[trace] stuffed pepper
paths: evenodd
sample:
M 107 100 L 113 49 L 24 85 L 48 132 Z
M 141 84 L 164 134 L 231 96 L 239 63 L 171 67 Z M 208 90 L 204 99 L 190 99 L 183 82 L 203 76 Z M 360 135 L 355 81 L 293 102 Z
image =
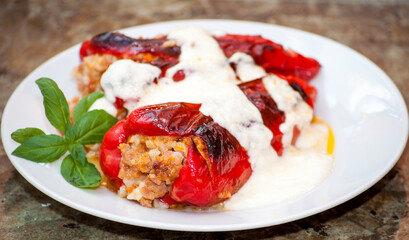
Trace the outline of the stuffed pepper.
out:
M 177 203 L 203 207 L 220 202 L 230 197 L 246 182 L 252 172 L 246 151 L 228 131 L 213 121 L 211 117 L 203 115 L 199 110 L 200 104 L 176 103 L 166 103 L 136 109 L 129 116 L 118 123 L 105 135 L 101 148 L 101 166 L 106 175 L 121 189 L 128 199 L 136 200 L 143 206 L 152 207 L 154 200 L 162 200 L 169 204 Z
M 119 110 L 113 114 L 121 120 L 106 133 L 100 148 L 100 162 L 102 170 L 114 187 L 119 196 L 139 202 L 142 206 L 153 207 L 183 205 L 207 207 L 224 202 L 229 209 L 241 209 L 254 204 L 259 206 L 282 196 L 291 196 L 287 192 L 295 187 L 279 187 L 289 181 L 277 180 L 277 176 L 292 176 L 297 179 L 295 186 L 303 186 L 312 181 L 317 183 L 325 179 L 332 163 L 328 153 L 322 151 L 328 135 L 327 126 L 313 123 L 313 106 L 318 91 L 308 82 L 318 74 L 321 66 L 315 59 L 306 57 L 260 36 L 223 34 L 214 35 L 197 27 L 184 27 L 173 30 L 168 34 L 149 39 L 131 38 L 119 33 L 102 33 L 83 43 L 80 52 L 81 63 L 73 72 L 82 95 L 99 90 L 105 92 L 104 102 Z M 285 173 L 293 169 L 311 169 L 305 172 L 322 169 L 322 174 L 311 174 Z M 308 160 L 292 164 L 297 156 L 305 156 Z M 323 167 L 318 168 L 307 166 L 311 161 Z M 296 188 L 294 192 L 300 192 L 308 186 Z

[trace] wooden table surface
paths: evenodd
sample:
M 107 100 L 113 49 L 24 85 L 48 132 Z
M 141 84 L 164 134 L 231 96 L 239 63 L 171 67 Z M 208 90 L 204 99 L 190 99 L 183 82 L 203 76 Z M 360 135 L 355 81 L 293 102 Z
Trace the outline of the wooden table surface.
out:
M 401 91 L 407 105 L 409 100 L 409 1 L 401 0 L 381 0 L 377 1 L 357 0 L 310 0 L 306 1 L 296 0 L 287 1 L 283 0 L 223 0 L 164 1 L 160 0 L 118 1 L 111 0 L 85 1 L 9 0 L 0 0 L 0 114 L 2 115 L 5 104 L 13 91 L 24 78 L 39 65 L 57 53 L 98 33 L 148 23 L 168 20 L 208 18 L 249 20 L 281 25 L 309 31 L 332 39 L 348 46 L 365 55 L 383 69 L 391 78 Z M 379 182 L 357 197 L 337 207 L 310 217 L 281 225 L 245 231 L 210 233 L 195 233 L 159 230 L 126 225 L 98 218 L 75 210 L 51 199 L 28 183 L 12 166 L 1 144 L 0 146 L 0 239 L 35 239 L 40 238 L 63 239 L 93 238 L 120 239 L 182 239 L 186 238 L 207 239 L 261 239 L 265 238 L 284 239 L 409 239 L 409 208 L 408 204 L 409 184 L 409 151 L 407 146 L 397 165 Z

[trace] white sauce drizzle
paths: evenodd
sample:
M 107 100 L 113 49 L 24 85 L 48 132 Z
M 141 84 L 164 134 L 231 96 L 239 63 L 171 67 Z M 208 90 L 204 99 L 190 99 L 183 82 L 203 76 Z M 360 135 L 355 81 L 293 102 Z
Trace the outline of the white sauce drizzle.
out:
M 272 134 L 270 130 L 264 126 L 261 116 L 258 110 L 247 98 L 237 86 L 239 82 L 235 77 L 235 72 L 231 69 L 223 52 L 216 41 L 203 29 L 190 27 L 177 29 L 169 33 L 168 38 L 176 40 L 181 47 L 181 54 L 179 58 L 179 63 L 167 71 L 167 78 L 160 80 L 158 85 L 151 87 L 136 105 L 135 107 L 166 102 L 181 102 L 202 103 L 200 110 L 203 114 L 211 116 L 216 122 L 228 130 L 240 143 L 248 152 L 253 168 L 262 162 L 271 162 L 271 156 L 276 156 L 274 149 L 270 147 L 270 142 L 263 139 L 272 139 Z M 175 83 L 171 78 L 176 71 L 185 70 L 185 80 Z M 258 163 L 253 162 L 257 159 Z
M 261 67 L 255 64 L 253 58 L 249 55 L 241 52 L 237 52 L 232 55 L 229 59 L 229 63 L 234 63 L 236 66 L 236 72 L 241 81 L 249 81 L 264 77 L 266 74 L 265 70 Z
M 284 134 L 282 140 L 283 145 L 284 149 L 290 147 L 293 136 L 293 132 L 294 126 L 297 126 L 299 130 L 303 130 L 304 127 L 309 125 L 313 117 L 313 111 L 311 107 L 303 100 L 300 94 L 292 89 L 288 82 L 274 75 L 270 75 L 262 79 L 265 87 L 269 93 L 276 103 L 279 109 L 285 112 L 285 122 L 280 125 L 280 131 Z
M 149 64 L 139 63 L 133 61 L 128 59 L 123 59 L 112 63 L 105 73 L 101 76 L 101 85 L 104 90 L 105 96 L 110 102 L 114 103 L 116 99 L 114 98 L 118 97 L 122 99 L 137 100 L 137 98 L 143 95 L 144 91 L 148 86 L 148 85 L 152 84 L 155 78 L 159 77 L 161 70 L 157 67 Z
M 88 110 L 88 111 L 97 110 L 104 110 L 109 114 L 115 117 L 117 116 L 117 108 L 105 97 L 101 97 L 103 98 L 98 99 L 92 104 Z
M 312 110 L 286 82 L 274 76 L 269 75 L 263 79 L 266 88 L 275 100 L 280 109 L 285 111 L 287 120 L 280 128 L 284 135 L 286 149 L 282 157 L 278 157 L 275 151 L 270 144 L 272 137 L 271 131 L 265 127 L 258 109 L 252 104 L 237 86 L 238 81 L 233 70 L 218 44 L 207 31 L 196 27 L 181 27 L 170 32 L 167 38 L 176 40 L 177 44 L 181 46 L 181 53 L 178 64 L 167 70 L 166 77 L 159 80 L 158 84 L 150 84 L 160 73 L 152 65 L 136 63 L 129 60 L 120 60 L 111 65 L 102 78 L 106 97 L 112 104 L 117 96 L 129 102 L 125 106 L 130 111 L 139 106 L 168 102 L 181 102 L 202 103 L 200 110 L 203 114 L 211 116 L 216 122 L 228 130 L 248 152 L 253 171 L 252 175 L 244 187 L 230 199 L 225 202 L 225 208 L 229 210 L 247 209 L 263 206 L 292 198 L 308 191 L 321 182 L 330 174 L 333 162 L 332 157 L 322 152 L 322 144 L 308 144 L 309 141 L 318 141 L 325 138 L 328 134 L 323 131 L 316 131 L 309 126 L 312 116 Z M 248 80 L 264 76 L 265 72 L 248 60 L 248 55 L 239 54 L 229 59 L 238 63 L 240 70 L 239 77 Z M 292 129 L 296 125 L 303 129 L 299 139 L 303 139 L 300 147 L 289 146 L 292 138 Z M 171 77 L 179 70 L 185 70 L 185 80 L 178 82 L 174 82 Z

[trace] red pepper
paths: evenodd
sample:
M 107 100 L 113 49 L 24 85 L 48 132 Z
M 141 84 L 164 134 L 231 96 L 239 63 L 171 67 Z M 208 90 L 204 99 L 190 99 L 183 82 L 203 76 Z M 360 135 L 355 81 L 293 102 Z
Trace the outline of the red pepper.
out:
M 313 109 L 315 100 L 316 100 L 317 92 L 316 88 L 311 85 L 307 82 L 300 79 L 294 76 L 289 75 L 289 76 L 282 75 L 278 74 L 275 74 L 280 78 L 286 80 L 292 88 L 300 94 L 304 101 L 308 104 L 309 104 Z
M 279 156 L 281 156 L 283 152 L 282 138 L 283 134 L 280 129 L 280 125 L 285 121 L 285 114 L 283 111 L 279 110 L 277 105 L 264 86 L 262 79 L 257 79 L 252 81 L 244 82 L 238 85 L 239 87 L 250 101 L 258 108 L 262 117 L 264 125 L 273 133 L 273 138 L 271 141 L 271 145 L 276 151 Z M 279 77 L 287 81 L 292 88 L 300 94 L 304 101 L 312 107 L 316 98 L 317 90 L 306 82 L 293 76 L 276 75 Z M 299 128 L 294 133 L 293 144 L 298 137 L 299 133 Z
M 250 81 L 239 84 L 240 88 L 246 96 L 259 110 L 263 120 L 264 125 L 273 133 L 273 138 L 271 141 L 271 145 L 276 151 L 279 156 L 281 156 L 283 152 L 283 148 L 282 141 L 283 134 L 279 128 L 281 124 L 285 121 L 285 114 L 283 111 L 279 110 L 277 105 L 268 92 L 265 88 L 263 83 L 261 79 Z
M 200 113 L 198 104 L 178 103 L 169 103 L 145 107 L 136 110 L 128 117 L 120 122 L 107 133 L 101 147 L 101 163 L 103 170 L 113 183 L 120 185 L 122 180 L 117 177 L 121 155 L 118 145 L 127 141 L 128 137 L 135 134 L 142 134 L 152 136 L 197 136 L 205 142 L 206 148 L 202 153 L 195 145 L 190 146 L 185 164 L 180 171 L 179 177 L 175 180 L 171 192 L 165 196 L 167 202 L 173 202 L 184 203 L 197 206 L 207 206 L 221 201 L 237 191 L 247 180 L 251 173 L 251 169 L 246 151 L 242 148 L 235 138 L 210 118 Z M 228 34 L 220 37 L 215 37 L 227 58 L 237 52 L 243 52 L 253 57 L 254 61 L 268 72 L 277 74 L 281 78 L 287 80 L 292 88 L 300 93 L 303 99 L 312 107 L 317 93 L 316 89 L 307 82 L 319 72 L 320 64 L 314 59 L 305 57 L 292 51 L 286 50 L 280 45 L 259 36 L 237 35 Z M 136 61 L 147 62 L 160 67 L 163 75 L 167 68 L 176 64 L 180 53 L 180 46 L 164 47 L 165 38 L 155 39 L 133 39 L 118 33 L 105 33 L 96 36 L 90 40 L 83 43 L 80 53 L 82 57 L 93 54 L 111 54 L 121 58 L 129 58 Z M 281 140 L 283 135 L 279 127 L 285 120 L 284 112 L 280 111 L 274 101 L 263 86 L 262 81 L 258 79 L 240 84 L 240 88 L 248 98 L 260 111 L 265 125 L 272 131 L 274 136 L 271 143 L 278 155 L 282 154 L 283 148 Z M 182 81 L 186 75 L 182 70 L 173 76 L 174 81 Z M 142 53 L 148 54 L 141 59 L 138 55 Z M 120 98 L 116 105 L 122 105 Z
M 136 39 L 129 37 L 117 32 L 110 33 L 101 33 L 86 41 L 82 45 L 80 51 L 80 60 L 89 55 L 98 54 L 108 54 L 113 55 L 119 58 L 131 59 L 138 62 L 149 63 L 162 69 L 162 76 L 164 76 L 167 69 L 177 64 L 180 53 L 180 46 L 164 46 L 163 43 L 169 40 L 165 38 L 149 39 Z
M 320 70 L 320 64 L 314 59 L 306 57 L 296 52 L 284 49 L 281 45 L 258 36 L 228 34 L 220 37 L 215 37 L 227 57 L 229 57 L 237 52 L 243 52 L 252 56 L 256 63 L 264 68 L 267 72 L 285 75 L 286 76 L 293 76 L 307 81 L 313 78 Z M 170 67 L 178 63 L 178 59 L 180 54 L 180 46 L 171 46 L 167 47 L 162 44 L 169 39 L 164 38 L 152 39 L 136 39 L 128 37 L 120 33 L 114 32 L 112 33 L 103 33 L 95 36 L 91 39 L 84 42 L 81 47 L 80 52 L 81 59 L 86 56 L 94 54 L 109 54 L 117 56 L 119 58 L 128 58 L 140 62 L 148 62 L 163 69 L 162 75 Z M 141 53 L 145 54 L 143 58 L 138 57 Z
M 302 55 L 293 51 L 285 50 L 281 45 L 265 39 L 259 36 L 228 34 L 220 37 L 215 37 L 227 57 L 229 57 L 237 52 L 243 52 L 252 56 L 256 64 L 257 64 L 264 68 L 267 72 L 281 74 L 287 76 L 293 76 L 307 81 L 313 78 L 320 70 L 320 64 L 314 59 L 305 57 Z
M 101 167 L 110 180 L 120 186 L 122 181 L 118 177 L 121 152 L 118 148 L 119 144 L 126 142 L 129 136 L 140 134 L 151 136 L 174 136 L 183 137 L 190 136 L 199 138 L 204 145 L 204 149 L 200 149 L 193 143 L 189 148 L 185 164 L 180 170 L 178 178 L 174 181 L 171 191 L 166 197 L 170 197 L 174 202 L 198 206 L 208 206 L 223 201 L 239 190 L 249 178 L 252 172 L 246 151 L 228 131 L 213 121 L 211 117 L 203 115 L 199 110 L 201 104 L 179 103 L 165 103 L 136 109 L 126 118 L 118 123 L 106 133 L 101 146 Z
M 137 39 L 125 36 L 126 35 L 116 32 L 110 33 L 102 33 L 95 36 L 89 40 L 85 41 L 82 45 L 80 51 L 80 58 L 83 59 L 83 57 L 94 54 L 109 54 L 114 55 L 120 58 L 131 58 L 139 54 L 144 53 L 150 53 L 155 56 L 162 58 L 168 62 L 178 62 L 178 58 L 180 54 L 180 47 L 176 46 L 171 46 L 167 47 L 163 46 L 163 42 L 169 41 L 165 38 L 149 39 Z

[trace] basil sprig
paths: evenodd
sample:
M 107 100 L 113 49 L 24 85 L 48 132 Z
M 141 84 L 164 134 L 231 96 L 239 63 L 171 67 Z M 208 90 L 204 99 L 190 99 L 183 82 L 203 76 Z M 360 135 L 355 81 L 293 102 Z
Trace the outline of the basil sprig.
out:
M 63 93 L 55 82 L 48 78 L 40 78 L 36 82 L 43 96 L 43 102 L 46 116 L 52 126 L 64 133 L 64 137 L 53 134 L 46 134 L 41 130 L 37 128 L 27 128 L 19 129 L 11 134 L 12 139 L 21 144 L 11 154 L 34 162 L 43 163 L 47 163 L 55 161 L 59 159 L 68 151 L 69 153 L 62 162 L 60 171 L 64 179 L 71 184 L 80 188 L 90 188 L 98 186 L 101 180 L 101 175 L 93 164 L 88 162 L 86 157 L 86 153 L 83 145 L 101 142 L 105 134 L 118 120 L 103 110 L 96 110 L 88 111 L 92 104 L 98 99 L 104 96 L 101 92 L 94 92 L 82 98 L 76 106 L 73 112 L 73 121 L 74 125 L 71 124 L 68 103 Z

